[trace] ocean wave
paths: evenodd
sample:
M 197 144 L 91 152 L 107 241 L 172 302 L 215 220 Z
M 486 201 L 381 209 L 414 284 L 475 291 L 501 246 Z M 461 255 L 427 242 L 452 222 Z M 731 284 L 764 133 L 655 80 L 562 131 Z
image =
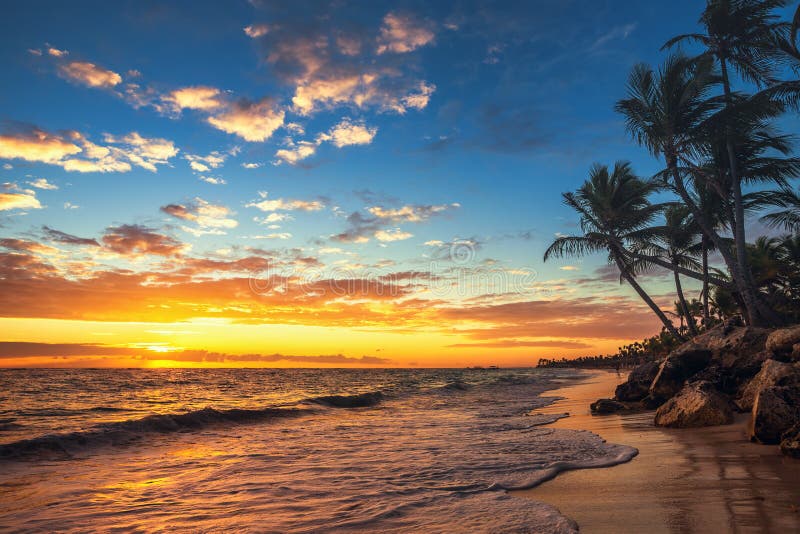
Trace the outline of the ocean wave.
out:
M 150 434 L 161 434 L 191 430 L 198 430 L 212 425 L 239 424 L 300 415 L 309 411 L 297 408 L 230 409 L 219 410 L 210 407 L 181 414 L 165 414 L 151 415 L 138 419 L 98 424 L 86 430 L 60 434 L 52 434 L 0 445 L 0 459 L 17 459 L 49 453 L 70 457 L 75 452 L 89 448 L 107 445 L 124 445 L 141 439 Z
M 383 400 L 384 396 L 382 392 L 378 391 L 349 395 L 338 395 L 322 396 L 309 399 L 310 402 L 336 408 L 350 408 L 369 407 L 377 405 Z

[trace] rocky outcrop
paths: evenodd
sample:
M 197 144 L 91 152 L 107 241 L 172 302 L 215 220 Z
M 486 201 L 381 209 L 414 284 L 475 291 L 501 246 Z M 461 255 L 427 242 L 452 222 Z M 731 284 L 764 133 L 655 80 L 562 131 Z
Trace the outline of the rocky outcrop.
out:
M 655 362 L 647 362 L 636 367 L 631 371 L 626 381 L 616 387 L 614 398 L 619 401 L 635 402 L 644 399 L 649 393 L 649 388 L 657 374 L 659 369 L 659 364 Z
M 591 412 L 594 414 L 609 414 L 628 410 L 629 408 L 626 404 L 612 399 L 600 399 L 590 405 Z
M 671 398 L 658 409 L 655 416 L 655 424 L 659 426 L 683 428 L 713 426 L 729 424 L 733 421 L 733 413 L 728 398 L 716 391 L 711 383 L 702 381 L 685 385 L 677 395 Z
M 795 385 L 788 386 L 773 386 L 762 389 L 755 398 L 752 410 L 752 417 L 750 427 L 750 436 L 752 440 L 767 444 L 776 444 L 780 442 L 783 434 L 788 430 L 800 422 L 800 389 Z
M 680 391 L 686 380 L 705 368 L 711 360 L 712 352 L 706 347 L 693 343 L 687 343 L 675 350 L 661 363 L 658 372 L 651 385 L 649 391 L 650 396 L 654 399 L 664 401 L 670 398 Z
M 766 349 L 780 359 L 789 358 L 793 354 L 795 344 L 800 344 L 800 325 L 796 325 L 792 327 L 775 330 L 769 335 L 766 341 Z
M 742 389 L 736 404 L 743 411 L 750 411 L 759 392 L 766 388 L 775 386 L 782 382 L 796 382 L 800 383 L 800 366 L 782 362 L 770 359 L 763 362 L 760 370 Z
M 783 434 L 780 447 L 783 454 L 794 458 L 800 459 L 800 425 L 795 425 Z

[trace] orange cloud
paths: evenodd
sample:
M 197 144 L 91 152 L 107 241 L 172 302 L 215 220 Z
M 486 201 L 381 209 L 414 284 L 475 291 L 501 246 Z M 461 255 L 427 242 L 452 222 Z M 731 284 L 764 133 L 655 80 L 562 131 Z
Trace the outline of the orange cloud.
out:
M 37 162 L 54 163 L 74 154 L 80 153 L 82 149 L 73 142 L 60 136 L 47 133 L 41 130 L 33 128 L 29 133 L 10 134 L 0 135 L 0 158 L 7 159 L 23 159 L 27 161 Z
M 383 54 L 388 52 L 397 53 L 407 53 L 430 43 L 434 40 L 435 36 L 429 25 L 416 19 L 410 15 L 403 15 L 396 13 L 389 13 L 384 17 L 378 40 L 377 54 Z
M 60 66 L 60 72 L 69 79 L 87 86 L 95 88 L 110 88 L 114 87 L 122 82 L 121 76 L 115 72 L 98 66 L 93 63 L 76 61 Z
M 223 102 L 220 97 L 221 93 L 219 89 L 207 86 L 194 86 L 174 90 L 163 97 L 163 101 L 170 105 L 177 114 L 184 109 L 207 110 L 213 110 L 222 106 Z
M 258 102 L 251 102 L 243 100 L 235 103 L 225 111 L 207 118 L 207 122 L 216 128 L 227 133 L 237 135 L 249 142 L 260 142 L 270 138 L 275 131 L 283 125 L 285 114 L 282 110 L 276 110 L 272 99 L 264 99 Z
M 107 249 L 121 255 L 138 255 L 149 254 L 163 256 L 173 256 L 182 254 L 186 250 L 186 245 L 168 236 L 160 234 L 149 228 L 141 225 L 122 225 L 115 227 L 108 227 L 102 238 L 102 242 Z

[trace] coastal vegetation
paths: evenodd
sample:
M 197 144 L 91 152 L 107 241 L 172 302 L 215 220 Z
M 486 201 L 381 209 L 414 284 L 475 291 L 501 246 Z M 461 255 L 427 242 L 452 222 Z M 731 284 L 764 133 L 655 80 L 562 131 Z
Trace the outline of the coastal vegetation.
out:
M 594 414 L 654 409 L 656 426 L 679 427 L 713 426 L 733 423 L 736 412 L 750 412 L 748 431 L 751 441 L 779 445 L 784 454 L 800 459 L 800 325 L 788 326 L 800 322 L 800 196 L 792 183 L 800 174 L 800 160 L 794 154 L 795 138 L 779 129 L 800 107 L 800 54 L 797 47 L 800 7 L 791 21 L 781 20 L 780 13 L 789 3 L 783 0 L 709 0 L 699 20 L 702 32 L 676 36 L 663 45 L 669 53 L 661 66 L 636 65 L 629 74 L 626 96 L 614 107 L 624 117 L 628 135 L 660 162 L 661 170 L 649 177 L 638 177 L 628 163 L 618 161 L 612 168 L 595 163 L 582 187 L 562 195 L 565 203 L 579 214 L 581 234 L 557 237 L 544 254 L 544 259 L 606 252 L 609 261 L 664 325 L 659 336 L 620 348 L 616 355 L 540 360 L 541 367 L 632 367 L 612 399 L 600 399 L 590 406 Z M 651 296 L 642 285 L 643 275 L 658 270 L 672 278 L 672 297 Z M 681 278 L 695 279 L 702 288 L 697 298 L 688 298 Z M 683 44 L 696 53 L 688 55 L 678 48 Z M 672 300 L 674 312 L 664 304 Z
M 637 65 L 630 72 L 626 95 L 614 107 L 624 117 L 629 136 L 656 157 L 663 168 L 651 177 L 638 177 L 627 162 L 617 162 L 612 167 L 594 164 L 585 183 L 576 191 L 563 194 L 563 201 L 580 215 L 580 234 L 557 237 L 544 253 L 544 260 L 604 252 L 619 271 L 621 282 L 627 283 L 658 317 L 671 340 L 685 341 L 722 320 L 739 315 L 747 326 L 775 327 L 800 321 L 800 197 L 791 182 L 800 175 L 800 159 L 793 154 L 794 137 L 779 130 L 787 114 L 796 112 L 800 103 L 800 56 L 796 44 L 798 15 L 793 22 L 782 20 L 778 12 L 788 4 L 783 0 L 711 0 L 699 18 L 702 32 L 677 36 L 663 45 L 669 52 L 661 66 Z M 671 274 L 674 287 L 675 312 L 656 302 L 641 283 L 644 275 L 660 269 Z M 703 286 L 697 298 L 687 298 L 681 278 L 695 279 Z M 753 238 L 753 224 L 759 221 L 773 233 Z M 628 350 L 615 355 L 624 361 Z

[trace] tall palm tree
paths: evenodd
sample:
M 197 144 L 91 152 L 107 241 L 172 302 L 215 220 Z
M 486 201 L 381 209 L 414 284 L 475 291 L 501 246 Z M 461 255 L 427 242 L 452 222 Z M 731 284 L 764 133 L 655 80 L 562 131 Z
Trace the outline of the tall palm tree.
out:
M 645 64 L 635 65 L 630 74 L 628 84 L 628 98 L 620 100 L 614 108 L 625 116 L 627 130 L 638 143 L 644 146 L 653 154 L 664 158 L 667 169 L 658 175 L 665 185 L 675 192 L 689 209 L 704 233 L 720 253 L 728 268 L 738 291 L 744 293 L 745 279 L 741 275 L 734 254 L 716 228 L 716 222 L 707 218 L 690 191 L 685 176 L 697 176 L 696 168 L 693 175 L 686 171 L 692 155 L 700 157 L 705 151 L 704 144 L 708 135 L 704 129 L 705 122 L 724 104 L 719 98 L 709 97 L 710 92 L 717 80 L 710 61 L 692 60 L 680 54 L 669 56 L 657 73 Z M 754 291 L 750 291 L 751 299 L 755 300 Z
M 626 281 L 659 318 L 667 330 L 678 339 L 683 339 L 665 314 L 637 282 L 633 273 L 634 268 L 625 246 L 630 243 L 640 243 L 649 237 L 647 228 L 662 208 L 649 202 L 648 197 L 655 189 L 655 185 L 636 178 L 628 162 L 617 162 L 611 172 L 608 167 L 597 164 L 591 168 L 589 178 L 575 193 L 563 193 L 564 203 L 579 213 L 582 235 L 564 236 L 556 238 L 544 253 L 544 262 L 553 257 L 583 255 L 603 251 L 608 253 L 609 262 L 616 264 L 620 272 L 621 279 Z
M 779 21 L 775 10 L 786 5 L 787 0 L 709 0 L 699 22 L 706 32 L 681 35 L 669 40 L 663 47 L 667 48 L 684 41 L 692 41 L 700 44 L 706 49 L 698 59 L 714 61 L 720 68 L 725 106 L 720 117 L 725 124 L 724 139 L 728 160 L 728 170 L 731 176 L 734 211 L 733 232 L 736 251 L 737 272 L 732 274 L 739 287 L 752 322 L 762 322 L 759 312 L 767 311 L 758 301 L 747 260 L 743 194 L 734 141 L 735 119 L 741 112 L 737 97 L 732 90 L 730 72 L 731 68 L 744 80 L 763 87 L 774 82 L 774 65 L 781 55 L 774 45 L 785 35 L 786 26 Z

